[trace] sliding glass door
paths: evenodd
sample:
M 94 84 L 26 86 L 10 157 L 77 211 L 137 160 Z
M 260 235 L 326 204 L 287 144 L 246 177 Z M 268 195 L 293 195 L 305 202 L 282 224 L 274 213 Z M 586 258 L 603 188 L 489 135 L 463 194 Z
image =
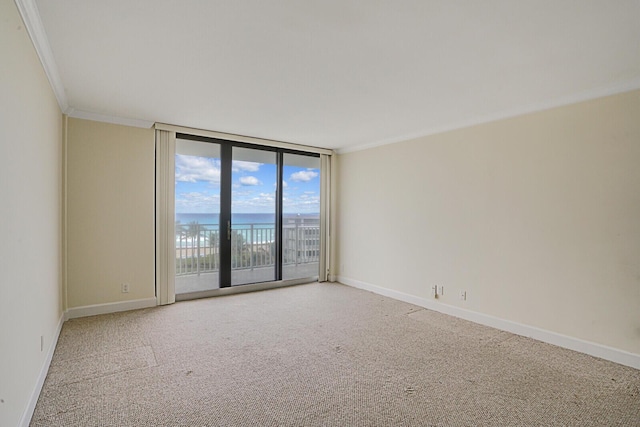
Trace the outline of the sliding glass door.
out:
M 221 184 L 221 145 L 215 143 L 176 139 L 175 170 L 175 244 L 176 248 L 175 285 L 175 293 L 179 294 L 218 289 L 220 285 L 220 218 L 221 206 L 220 202 Z
M 238 147 L 232 147 L 231 226 L 231 286 L 277 280 L 276 274 L 277 254 L 276 239 L 277 152 Z
M 319 157 L 287 153 L 283 154 L 283 216 L 282 223 L 283 265 L 282 276 L 283 280 L 314 276 L 318 274 L 320 254 L 320 161 Z
M 176 265 L 175 294 L 200 293 L 226 287 L 265 282 L 285 281 L 318 277 L 320 250 L 320 157 L 277 148 L 258 147 L 245 144 L 179 134 L 176 139 L 175 173 Z

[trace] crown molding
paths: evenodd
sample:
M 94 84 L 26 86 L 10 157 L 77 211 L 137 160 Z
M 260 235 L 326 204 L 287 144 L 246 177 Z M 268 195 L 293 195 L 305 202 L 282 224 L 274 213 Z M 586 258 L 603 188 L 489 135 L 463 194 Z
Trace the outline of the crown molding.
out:
M 29 35 L 55 95 L 59 106 L 63 113 L 67 113 L 69 106 L 66 95 L 51 48 L 43 25 L 39 13 L 35 0 L 14 0 Z
M 69 117 L 94 121 L 140 128 L 150 128 L 154 125 L 154 121 L 121 117 L 102 114 L 79 110 L 72 108 L 68 108 L 66 113 Z
M 373 148 L 443 133 L 473 126 L 543 111 L 604 97 L 632 91 L 640 89 L 640 77 L 631 79 L 596 88 L 563 97 L 498 112 L 440 126 L 436 126 L 419 132 L 358 145 L 335 150 L 339 154 L 344 154 Z
M 155 129 L 187 134 L 195 135 L 218 139 L 228 140 L 266 146 L 283 148 L 293 150 L 329 155 L 335 154 L 333 150 L 314 146 L 299 144 L 276 140 L 228 133 L 188 127 L 156 122 Z
M 66 94 L 51 47 L 38 10 L 37 5 L 35 0 L 14 0 L 38 56 L 57 100 L 59 106 L 62 112 L 70 117 L 96 121 L 129 126 L 145 128 L 151 128 L 155 122 L 142 120 L 118 117 L 89 112 L 70 108 Z

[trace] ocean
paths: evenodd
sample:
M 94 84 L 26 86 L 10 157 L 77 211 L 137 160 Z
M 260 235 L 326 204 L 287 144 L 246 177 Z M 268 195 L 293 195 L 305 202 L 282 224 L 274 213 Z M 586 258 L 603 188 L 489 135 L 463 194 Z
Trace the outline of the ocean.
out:
M 237 213 L 232 215 L 232 224 L 237 225 L 255 224 L 266 225 L 271 225 L 275 224 L 275 214 L 263 213 Z M 195 221 L 201 225 L 219 225 L 219 214 L 189 213 L 176 213 L 176 219 L 180 224 L 185 225 Z M 286 224 L 288 220 L 299 219 L 311 220 L 319 218 L 319 214 L 285 214 L 283 216 L 283 222 Z
M 176 213 L 176 224 L 183 227 L 176 227 L 176 248 L 184 248 L 193 247 L 197 245 L 207 245 L 210 237 L 210 232 L 218 233 L 219 227 L 219 214 L 188 213 Z M 255 213 L 242 213 L 238 214 L 232 214 L 232 228 L 243 237 L 245 241 L 256 243 L 271 243 L 275 238 L 275 214 Z M 296 227 L 296 224 L 319 225 L 319 214 L 283 214 L 283 227 Z M 198 236 L 194 239 L 178 231 L 188 229 L 187 225 L 194 222 L 200 225 Z

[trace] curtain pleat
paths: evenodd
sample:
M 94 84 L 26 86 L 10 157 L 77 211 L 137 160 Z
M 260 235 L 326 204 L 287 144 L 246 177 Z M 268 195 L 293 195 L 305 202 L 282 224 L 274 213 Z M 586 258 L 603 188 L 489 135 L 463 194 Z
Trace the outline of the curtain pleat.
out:
M 156 204 L 155 208 L 156 226 L 156 293 L 159 305 L 175 303 L 175 258 L 176 254 L 175 243 L 175 132 L 160 130 L 155 130 L 156 144 L 155 150 L 156 156 Z
M 330 216 L 331 208 L 330 204 L 331 196 L 330 192 L 331 188 L 331 156 L 324 154 L 320 154 L 321 166 L 321 180 L 320 203 L 320 233 L 321 231 L 320 246 L 319 275 L 319 281 L 322 282 L 329 280 L 331 252 L 330 238 L 331 234 L 330 225 Z

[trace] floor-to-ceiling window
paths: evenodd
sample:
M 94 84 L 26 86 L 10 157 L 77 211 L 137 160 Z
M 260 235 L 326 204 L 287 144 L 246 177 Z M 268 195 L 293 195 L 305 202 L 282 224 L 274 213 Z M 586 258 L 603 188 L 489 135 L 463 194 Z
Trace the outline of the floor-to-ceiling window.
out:
M 175 159 L 175 243 L 176 250 L 175 265 L 175 293 L 180 294 L 216 289 L 220 288 L 220 201 L 221 179 L 221 144 L 209 142 L 194 141 L 178 138 L 176 142 Z
M 256 283 L 318 278 L 319 273 L 320 245 L 320 158 L 318 154 L 299 152 L 282 148 L 257 146 L 250 144 L 177 134 L 175 148 L 175 293 L 179 295 L 196 294 L 221 288 Z
M 303 277 L 309 277 L 312 273 L 317 274 L 319 268 L 320 250 L 320 157 L 315 157 L 289 153 L 284 153 L 283 158 L 283 225 L 282 229 L 283 245 L 283 279 L 295 279 Z

